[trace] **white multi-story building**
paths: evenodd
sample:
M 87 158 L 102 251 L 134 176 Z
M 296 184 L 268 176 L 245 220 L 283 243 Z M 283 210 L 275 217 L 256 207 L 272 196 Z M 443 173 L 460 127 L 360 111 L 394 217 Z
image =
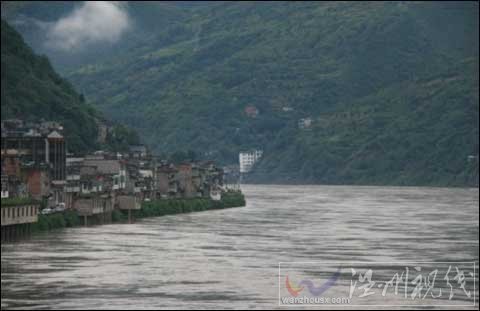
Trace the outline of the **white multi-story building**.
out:
M 240 173 L 246 173 L 250 172 L 256 162 L 262 157 L 263 151 L 261 150 L 251 150 L 253 151 L 244 152 L 240 152 L 239 157 Z

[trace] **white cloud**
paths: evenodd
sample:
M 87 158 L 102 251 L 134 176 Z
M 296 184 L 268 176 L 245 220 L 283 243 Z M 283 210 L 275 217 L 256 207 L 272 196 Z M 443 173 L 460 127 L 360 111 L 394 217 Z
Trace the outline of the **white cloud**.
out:
M 105 1 L 86 1 L 67 16 L 60 19 L 51 26 L 48 35 L 47 45 L 53 48 L 67 51 L 71 51 L 83 48 L 90 44 L 104 42 L 113 43 L 120 39 L 121 35 L 130 27 L 130 21 L 126 8 L 122 3 Z

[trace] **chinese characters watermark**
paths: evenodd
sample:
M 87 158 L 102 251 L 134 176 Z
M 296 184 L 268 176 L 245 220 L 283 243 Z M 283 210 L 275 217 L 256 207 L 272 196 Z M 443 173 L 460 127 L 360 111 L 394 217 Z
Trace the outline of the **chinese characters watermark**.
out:
M 396 263 L 341 263 L 337 264 L 325 263 L 279 263 L 279 305 L 305 304 L 314 305 L 334 304 L 400 306 L 475 306 L 478 293 L 476 286 L 478 279 L 475 262 L 416 262 L 406 263 L 400 262 Z

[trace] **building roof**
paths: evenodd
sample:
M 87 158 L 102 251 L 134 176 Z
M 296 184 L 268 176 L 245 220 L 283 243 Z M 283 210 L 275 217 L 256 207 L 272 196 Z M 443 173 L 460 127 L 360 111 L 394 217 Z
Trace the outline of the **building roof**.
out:
M 96 166 L 99 173 L 104 174 L 110 175 L 114 175 L 119 173 L 121 169 L 121 165 L 119 161 L 117 160 L 85 160 L 83 165 L 90 166 Z
M 178 169 L 172 165 L 160 165 L 162 166 L 157 166 L 156 171 L 158 172 L 169 173 L 173 173 L 178 171 Z
M 151 177 L 153 177 L 153 171 L 151 170 L 139 170 L 140 176 L 144 178 Z
M 63 139 L 63 136 L 59 133 L 56 131 L 52 131 L 47 137 L 50 139 Z
M 145 152 L 147 151 L 147 147 L 144 145 L 130 145 L 129 148 L 130 151 L 133 152 Z

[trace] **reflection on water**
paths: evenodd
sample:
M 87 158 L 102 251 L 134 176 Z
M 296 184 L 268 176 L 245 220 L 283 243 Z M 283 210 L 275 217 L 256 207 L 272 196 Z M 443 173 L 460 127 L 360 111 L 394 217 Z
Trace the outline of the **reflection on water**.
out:
M 412 188 L 321 186 L 243 186 L 248 202 L 248 207 L 146 219 L 132 225 L 110 225 L 87 228 L 74 228 L 41 235 L 20 243 L 1 245 L 1 308 L 69 309 L 76 308 L 185 308 L 194 309 L 217 308 L 278 308 L 278 263 L 297 261 L 339 262 L 348 260 L 367 262 L 418 261 L 478 261 L 479 243 L 479 189 Z

